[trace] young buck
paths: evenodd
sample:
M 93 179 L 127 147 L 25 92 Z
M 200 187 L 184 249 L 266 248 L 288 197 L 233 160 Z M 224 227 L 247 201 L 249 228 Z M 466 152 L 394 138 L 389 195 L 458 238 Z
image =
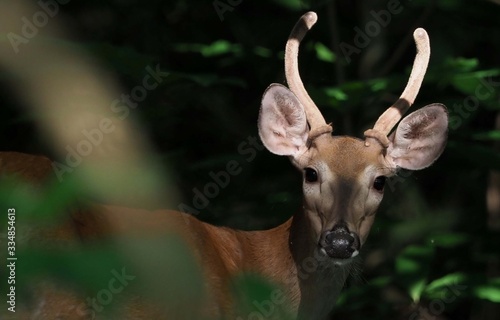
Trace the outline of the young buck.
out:
M 430 55 L 429 39 L 425 30 L 419 28 L 414 33 L 417 53 L 408 83 L 400 98 L 381 115 L 372 129 L 366 130 L 364 140 L 352 137 L 332 135 L 332 126 L 326 122 L 305 89 L 299 75 L 297 58 L 299 45 L 305 34 L 318 19 L 313 11 L 302 16 L 293 29 L 286 45 L 285 58 L 285 70 L 288 87 L 278 84 L 271 84 L 264 93 L 258 121 L 259 134 L 266 148 L 274 154 L 287 156 L 303 175 L 303 210 L 281 225 L 266 231 L 241 231 L 209 225 L 183 213 L 164 211 L 149 212 L 142 210 L 105 206 L 101 206 L 94 212 L 76 217 L 79 236 L 85 238 L 100 233 L 125 232 L 139 228 L 161 230 L 174 229 L 186 239 L 204 274 L 210 301 L 207 306 L 196 306 L 216 317 L 228 317 L 234 314 L 230 288 L 231 278 L 240 272 L 249 271 L 262 275 L 278 285 L 281 296 L 296 317 L 303 319 L 324 319 L 331 311 L 356 258 L 367 238 L 378 207 L 382 199 L 386 180 L 397 173 L 398 169 L 419 170 L 431 165 L 440 155 L 445 147 L 447 135 L 447 111 L 443 104 L 431 104 L 406 116 L 391 134 L 391 131 L 414 101 L 421 85 Z M 11 171 L 21 171 L 22 161 L 11 154 L 2 154 L 0 163 L 5 167 L 9 161 L 18 163 L 9 167 Z M 265 317 L 273 317 L 272 308 L 267 305 Z M 47 159 L 43 159 L 48 171 L 51 167 Z M 55 315 L 46 310 L 47 319 Z M 57 309 L 61 314 L 62 304 Z

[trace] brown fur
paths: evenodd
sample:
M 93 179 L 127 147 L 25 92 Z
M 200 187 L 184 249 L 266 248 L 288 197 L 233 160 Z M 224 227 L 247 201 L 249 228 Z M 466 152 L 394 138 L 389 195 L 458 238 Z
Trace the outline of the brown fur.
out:
M 312 232 L 302 214 L 297 215 L 276 228 L 270 230 L 245 232 L 206 224 L 190 216 L 167 210 L 150 211 L 113 206 L 87 205 L 86 207 L 70 210 L 71 214 L 63 217 L 60 224 L 38 230 L 31 242 L 37 244 L 78 246 L 87 241 L 109 237 L 157 235 L 172 233 L 181 236 L 189 245 L 195 257 L 203 269 L 208 297 L 203 307 L 197 306 L 215 317 L 231 314 L 233 307 L 229 279 L 243 271 L 255 272 L 264 276 L 281 286 L 291 309 L 297 312 L 302 299 L 302 292 L 316 276 L 308 275 L 301 278 L 298 270 L 302 261 L 311 255 L 311 247 L 317 245 L 303 240 Z M 84 297 L 76 292 L 41 282 L 33 287 L 39 300 L 24 310 L 27 315 L 37 313 L 40 319 L 51 319 L 55 316 L 71 313 L 66 319 L 79 319 L 78 314 L 69 312 L 81 306 Z M 318 155 L 319 159 L 324 159 L 335 172 L 361 171 L 368 160 L 370 153 L 363 147 L 361 142 L 351 138 L 328 138 L 329 147 L 323 155 Z M 42 186 L 53 174 L 50 160 L 45 157 L 28 155 L 17 153 L 0 153 L 1 173 L 12 173 L 37 186 Z M 134 298 L 128 304 L 126 313 L 130 319 L 142 319 L 145 315 L 153 313 L 156 318 L 169 318 L 160 311 L 155 313 L 149 302 Z M 317 139 L 315 143 L 323 145 L 322 139 Z M 42 301 L 44 307 L 40 309 Z

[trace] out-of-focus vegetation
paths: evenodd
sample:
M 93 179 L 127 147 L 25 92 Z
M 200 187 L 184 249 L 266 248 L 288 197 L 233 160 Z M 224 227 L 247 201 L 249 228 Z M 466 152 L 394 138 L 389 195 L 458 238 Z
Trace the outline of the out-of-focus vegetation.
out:
M 169 168 L 170 176 L 181 195 L 180 204 L 192 206 L 195 193 L 213 181 L 213 173 L 225 170 L 228 162 L 234 160 L 241 168 L 197 216 L 204 221 L 248 230 L 269 228 L 284 221 L 301 208 L 301 178 L 284 157 L 278 157 L 251 145 L 251 140 L 258 137 L 256 122 L 262 93 L 271 82 L 284 83 L 283 56 L 285 42 L 294 23 L 307 10 L 318 12 L 319 21 L 302 44 L 299 62 L 303 82 L 328 121 L 333 121 L 336 134 L 360 136 L 400 94 L 406 83 L 415 52 L 411 36 L 415 27 L 424 26 L 430 35 L 432 52 L 427 74 L 414 108 L 438 101 L 447 105 L 450 117 L 449 143 L 441 158 L 430 168 L 417 172 L 403 172 L 389 183 L 373 229 L 362 254 L 363 263 L 347 284 L 332 318 L 345 319 L 496 319 L 500 311 L 500 118 L 500 4 L 496 1 L 437 0 L 433 1 L 338 1 L 330 0 L 216 1 L 186 0 L 156 1 L 117 0 L 106 2 L 92 0 L 71 2 L 61 6 L 57 16 L 75 39 L 64 44 L 91 55 L 117 78 L 124 93 L 129 94 L 144 80 L 148 67 L 170 73 L 144 99 L 128 112 L 142 124 L 142 131 L 152 142 L 159 161 Z M 2 98 L 0 149 L 56 156 L 36 131 L 35 116 L 23 108 L 25 102 L 12 91 L 12 76 L 2 71 L 0 94 Z M 80 255 L 74 253 L 46 262 L 37 252 L 24 255 L 26 262 L 51 270 L 56 264 L 67 263 L 74 274 L 64 275 L 78 280 Z M 43 213 L 59 211 L 68 197 L 67 189 L 54 185 L 44 199 L 32 198 Z M 87 255 L 88 267 L 109 271 L 119 258 L 102 248 Z M 1 190 L 2 210 L 13 202 L 27 204 L 27 195 L 16 193 L 6 184 Z M 245 283 L 251 297 L 268 286 L 250 277 Z M 346 55 L 346 44 L 354 46 L 360 30 L 372 34 L 353 52 Z M 384 26 L 374 17 L 396 4 L 399 12 L 389 15 Z M 89 286 L 98 289 L 106 278 L 97 278 Z M 107 145 L 100 145 L 98 152 L 112 152 Z M 20 45 L 20 50 L 30 50 L 28 43 Z M 35 39 L 39 41 L 53 41 L 57 39 Z

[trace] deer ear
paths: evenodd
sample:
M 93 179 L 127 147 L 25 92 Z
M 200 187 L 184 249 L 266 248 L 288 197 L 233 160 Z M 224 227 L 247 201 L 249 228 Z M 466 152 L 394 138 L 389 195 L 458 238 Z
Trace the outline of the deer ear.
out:
M 433 163 L 441 154 L 446 144 L 447 139 L 448 115 L 446 107 L 441 104 L 431 104 L 410 114 L 401 121 L 397 128 L 389 137 L 390 144 L 388 148 L 386 157 L 388 161 L 396 167 L 412 170 L 419 170 L 427 167 Z
M 308 136 L 308 128 L 305 111 L 302 105 L 294 94 L 285 86 L 278 84 L 271 84 L 266 90 L 262 99 L 258 123 L 259 134 L 266 148 L 271 152 L 278 155 L 296 156 L 306 150 L 306 144 Z

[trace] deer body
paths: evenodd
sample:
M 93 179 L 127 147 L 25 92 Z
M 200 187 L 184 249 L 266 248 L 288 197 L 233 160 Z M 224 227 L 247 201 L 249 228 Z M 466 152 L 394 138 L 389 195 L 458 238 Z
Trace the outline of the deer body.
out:
M 281 225 L 266 231 L 241 231 L 209 225 L 182 213 L 167 211 L 150 211 L 98 205 L 88 212 L 77 212 L 72 215 L 74 239 L 100 237 L 107 234 L 162 233 L 168 231 L 180 235 L 189 245 L 202 271 L 210 298 L 206 305 L 198 307 L 214 317 L 228 317 L 234 315 L 230 286 L 232 277 L 244 271 L 257 272 L 281 287 L 285 303 L 296 317 L 303 319 L 324 319 L 331 311 L 357 256 L 366 240 L 375 217 L 375 213 L 382 199 L 385 180 L 396 174 L 399 168 L 418 170 L 428 166 L 439 157 L 446 143 L 447 129 L 447 113 L 444 105 L 434 104 L 420 109 L 404 118 L 390 136 L 391 130 L 414 101 L 424 76 L 430 52 L 427 34 L 423 29 L 417 29 L 414 34 L 418 52 L 408 84 L 400 99 L 381 116 L 373 128 L 365 132 L 365 140 L 342 136 L 332 136 L 332 126 L 327 124 L 305 90 L 298 73 L 297 53 L 300 41 L 316 21 L 316 15 L 310 11 L 302 17 L 293 30 L 286 47 L 285 70 L 289 88 L 279 84 L 271 84 L 264 93 L 258 123 L 260 136 L 267 149 L 275 154 L 288 156 L 293 164 L 303 174 L 303 210 Z M 12 172 L 29 170 L 50 172 L 50 164 L 43 167 L 24 157 L 0 154 L 4 168 Z M 140 311 L 130 311 L 131 319 L 148 319 Z
M 242 272 L 252 272 L 267 278 L 278 286 L 276 293 L 282 303 L 272 308 L 282 308 L 296 314 L 301 313 L 304 319 L 323 319 L 328 315 L 350 271 L 350 265 L 344 266 L 335 265 L 318 251 L 316 241 L 308 236 L 314 231 L 301 211 L 282 224 L 269 230 L 257 231 L 243 231 L 214 226 L 178 212 L 165 210 L 151 211 L 100 205 L 90 213 L 93 217 L 89 219 L 89 211 L 84 215 L 77 215 L 79 234 L 88 239 L 96 237 L 95 231 L 99 230 L 98 237 L 109 235 L 127 235 L 138 233 L 158 234 L 167 232 L 178 234 L 190 245 L 191 251 L 201 266 L 205 281 L 207 295 L 210 299 L 203 308 L 216 319 L 222 316 L 234 315 L 232 294 L 229 290 L 230 280 Z

